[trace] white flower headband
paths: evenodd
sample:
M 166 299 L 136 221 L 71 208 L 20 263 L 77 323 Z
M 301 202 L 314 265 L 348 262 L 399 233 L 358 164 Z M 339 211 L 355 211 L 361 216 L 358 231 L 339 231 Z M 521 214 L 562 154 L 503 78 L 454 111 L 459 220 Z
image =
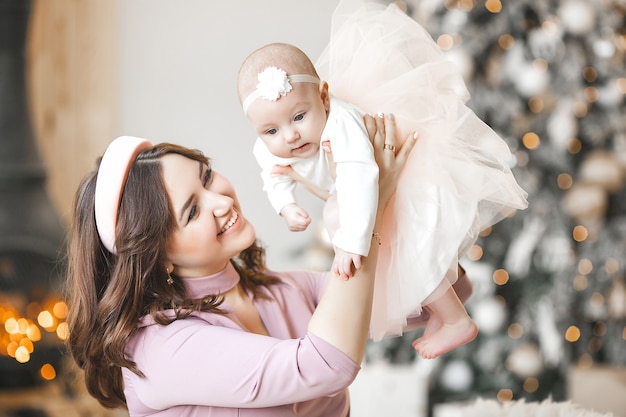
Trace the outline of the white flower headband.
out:
M 256 99 L 261 98 L 270 101 L 275 101 L 292 90 L 292 83 L 308 83 L 319 84 L 320 80 L 315 76 L 307 74 L 297 74 L 288 76 L 285 70 L 275 67 L 268 67 L 258 75 L 258 82 L 255 90 L 246 97 L 242 105 L 245 114 L 248 108 Z

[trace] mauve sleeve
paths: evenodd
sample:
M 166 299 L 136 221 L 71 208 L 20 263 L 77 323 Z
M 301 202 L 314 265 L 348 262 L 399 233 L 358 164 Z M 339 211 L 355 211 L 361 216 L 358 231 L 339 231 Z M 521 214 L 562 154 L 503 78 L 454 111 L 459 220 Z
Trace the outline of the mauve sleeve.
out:
M 181 404 L 188 404 L 246 408 L 268 407 L 305 401 L 324 396 L 332 396 L 349 386 L 358 373 L 359 366 L 342 352 L 318 337 L 308 333 L 303 338 L 283 340 L 210 324 L 198 317 L 190 317 L 183 320 L 178 320 L 167 326 L 151 325 L 142 328 L 129 345 L 128 353 L 144 374 L 144 378 L 133 376 L 134 393 L 139 401 L 148 407 L 158 410 Z

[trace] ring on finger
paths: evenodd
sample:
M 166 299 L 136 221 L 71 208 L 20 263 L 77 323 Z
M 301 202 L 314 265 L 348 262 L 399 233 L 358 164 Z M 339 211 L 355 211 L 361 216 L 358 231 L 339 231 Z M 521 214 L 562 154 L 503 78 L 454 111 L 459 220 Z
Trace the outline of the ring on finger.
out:
M 383 149 L 385 150 L 389 150 L 393 152 L 395 152 L 396 146 L 392 144 L 389 144 L 385 143 Z

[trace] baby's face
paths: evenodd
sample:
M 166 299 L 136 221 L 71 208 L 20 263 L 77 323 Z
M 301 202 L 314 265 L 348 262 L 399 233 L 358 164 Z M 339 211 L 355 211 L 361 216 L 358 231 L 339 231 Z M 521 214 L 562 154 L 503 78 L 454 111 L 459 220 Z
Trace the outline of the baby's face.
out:
M 319 87 L 311 83 L 292 83 L 293 89 L 288 93 L 274 102 L 262 99 L 255 100 L 248 109 L 247 116 L 256 133 L 266 145 L 271 153 L 282 158 L 307 158 L 316 154 L 319 150 L 321 137 L 327 118 L 327 111 L 320 94 Z

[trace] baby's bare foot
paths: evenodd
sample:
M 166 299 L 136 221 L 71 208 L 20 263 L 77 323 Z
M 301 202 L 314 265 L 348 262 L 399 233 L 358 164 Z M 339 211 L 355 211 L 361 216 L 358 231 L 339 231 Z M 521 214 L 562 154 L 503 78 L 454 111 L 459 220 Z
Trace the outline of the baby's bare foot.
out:
M 443 324 L 443 320 L 438 316 L 433 314 L 430 317 L 425 328 L 422 338 L 424 338 L 428 337 L 435 332 L 441 328 Z
M 414 349 L 425 359 L 431 359 L 448 352 L 473 340 L 476 336 L 478 332 L 478 326 L 470 319 L 468 318 L 458 322 L 450 324 L 443 323 L 438 329 L 427 336 L 426 335 L 416 340 L 413 344 Z

